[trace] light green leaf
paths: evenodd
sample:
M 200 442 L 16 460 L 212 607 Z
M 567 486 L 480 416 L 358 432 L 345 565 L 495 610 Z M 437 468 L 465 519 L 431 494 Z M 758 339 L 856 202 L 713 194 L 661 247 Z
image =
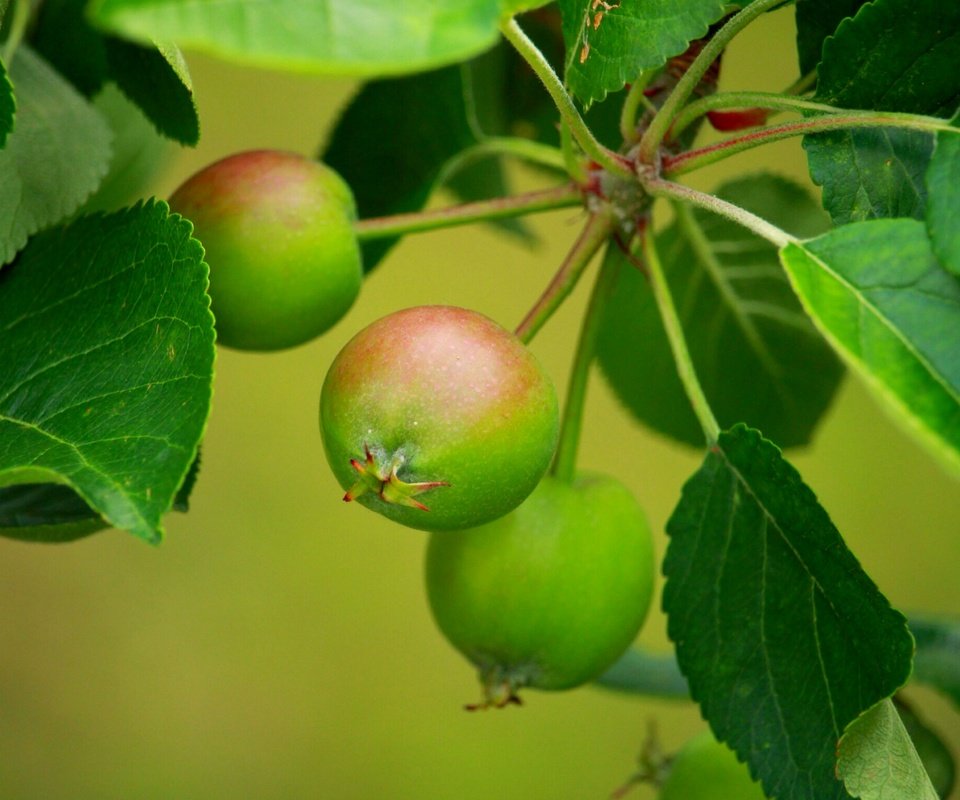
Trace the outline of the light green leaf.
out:
M 938 733 L 923 719 L 900 692 L 893 699 L 894 706 L 923 764 L 924 769 L 939 797 L 946 798 L 950 796 L 956 777 L 956 768 L 952 753 Z M 916 676 L 916 658 L 914 664 L 914 679 Z
M 17 124 L 0 155 L 0 265 L 9 261 L 33 233 L 70 215 L 96 189 L 107 170 L 111 154 L 109 128 L 93 107 L 41 59 L 25 46 L 20 46 L 11 65 L 11 77 L 18 103 Z
M 784 448 L 809 442 L 817 423 L 827 409 L 842 376 L 842 365 L 802 310 L 779 263 L 774 246 L 735 223 L 705 211 L 679 209 L 678 220 L 658 237 L 659 249 L 695 367 L 708 400 L 722 427 L 743 421 L 758 428 Z M 598 344 L 598 363 L 618 397 L 638 420 L 660 432 L 697 447 L 703 446 L 703 434 L 680 382 L 673 356 L 645 276 L 614 247 L 609 255 L 622 261 L 613 292 L 604 307 Z M 826 215 L 802 187 L 776 176 L 760 174 L 734 180 L 718 188 L 717 196 L 761 215 L 798 236 L 812 236 L 827 229 Z
M 498 38 L 501 9 L 499 0 L 458 0 L 449 3 L 426 0 L 276 0 L 265 4 L 262 0 L 220 0 L 214 3 L 197 0 L 96 0 L 91 9 L 94 21 L 115 33 L 145 42 L 168 41 L 185 48 L 264 67 L 331 74 L 366 76 L 398 75 L 428 69 L 464 60 L 492 46 Z
M 0 60 L 0 149 L 4 146 L 8 135 L 13 130 L 16 105 L 13 93 L 13 88 L 7 75 L 5 65 Z
M 928 777 L 918 754 L 891 700 L 886 698 L 866 711 L 849 725 L 839 743 L 837 771 L 851 796 L 865 800 L 940 800 L 938 795 Z
M 943 269 L 934 256 L 923 223 L 912 220 L 876 220 L 843 226 L 811 241 L 786 245 L 780 256 L 805 309 L 840 354 L 865 378 L 869 387 L 954 471 L 960 473 L 960 283 Z
M 684 486 L 682 497 L 666 527 L 670 540 L 664 563 L 663 606 L 681 670 L 714 733 L 750 765 L 752 775 L 763 783 L 767 796 L 785 800 L 829 800 L 847 797 L 834 772 L 836 744 L 848 724 L 873 704 L 893 694 L 909 677 L 914 644 L 902 615 L 894 611 L 849 550 L 816 496 L 776 447 L 755 430 L 739 425 L 721 434 L 699 470 Z
M 37 234 L 15 262 L 0 273 L 0 396 L 0 486 L 43 483 L 67 484 L 104 521 L 154 543 L 162 536 L 161 516 L 169 510 L 193 463 L 209 411 L 214 357 L 213 321 L 206 292 L 208 278 L 199 243 L 190 238 L 191 225 L 159 203 L 150 203 L 110 215 L 84 216 L 67 227 Z
M 726 4 L 721 0 L 645 0 L 641 2 L 605 2 L 601 0 L 560 0 L 564 38 L 566 46 L 565 79 L 572 93 L 587 105 L 623 88 L 626 83 L 634 81 L 643 70 L 663 66 L 669 58 L 685 51 L 692 40 L 704 37 L 710 25 L 724 15 Z
M 956 133 L 944 132 L 937 133 L 935 150 L 926 174 L 926 181 L 929 197 L 926 214 L 926 222 L 934 253 L 945 267 L 954 274 L 960 276 L 960 112 L 953 119 L 951 124 L 958 129 Z
M 501 0 L 501 7 L 505 16 L 512 16 L 523 12 L 547 5 L 553 0 Z

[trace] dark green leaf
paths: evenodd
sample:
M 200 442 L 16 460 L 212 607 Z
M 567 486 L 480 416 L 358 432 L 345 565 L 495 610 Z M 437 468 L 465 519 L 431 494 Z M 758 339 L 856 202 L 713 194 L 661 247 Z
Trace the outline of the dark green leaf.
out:
M 914 679 L 938 689 L 951 699 L 960 711 L 960 620 L 943 618 L 912 616 L 909 623 L 910 629 L 916 640 L 916 653 L 914 663 Z
M 83 217 L 67 227 L 39 234 L 0 277 L 0 426 L 0 485 L 52 482 L 67 484 L 109 524 L 155 543 L 161 537 L 161 516 L 169 509 L 195 457 L 209 411 L 214 353 L 212 318 L 206 293 L 207 273 L 199 243 L 189 237 L 191 225 L 177 216 L 170 216 L 164 203 L 152 203 L 110 215 Z
M 200 133 L 198 113 L 194 101 L 192 86 L 187 67 L 179 50 L 171 44 L 158 44 L 153 47 L 144 47 L 110 37 L 105 43 L 111 75 L 124 93 L 136 103 L 162 134 L 182 144 L 193 146 L 198 142 Z
M 13 93 L 13 88 L 7 75 L 5 65 L 0 60 L 0 149 L 4 146 L 8 135 L 13 130 L 16 105 Z
M 681 317 L 693 361 L 710 404 L 723 427 L 741 420 L 762 428 L 783 447 L 806 443 L 839 383 L 842 367 L 804 314 L 791 289 L 772 245 L 730 221 L 700 210 L 680 212 L 679 220 L 661 236 L 660 254 Z M 619 398 L 642 423 L 681 441 L 702 447 L 704 437 L 677 375 L 676 366 L 645 277 L 625 261 L 604 312 L 598 348 L 599 363 Z M 783 179 L 763 174 L 733 181 L 717 190 L 719 196 L 757 213 L 801 236 L 810 236 L 826 228 L 824 214 L 801 188 Z
M 33 542 L 57 543 L 73 541 L 107 528 L 107 523 L 95 512 L 67 485 L 47 483 L 43 484 L 24 484 L 0 487 L 0 536 Z
M 946 272 L 933 256 L 923 223 L 912 220 L 876 220 L 844 226 L 811 241 L 786 245 L 780 255 L 804 307 L 839 353 L 866 378 L 866 382 L 912 433 L 916 433 L 953 471 L 960 471 L 960 282 Z
M 85 15 L 87 0 L 45 0 L 39 7 L 36 25 L 32 37 L 32 45 L 61 75 L 71 82 L 78 91 L 91 98 L 101 89 L 108 77 L 107 55 L 102 34 L 90 26 Z
M 11 77 L 18 103 L 17 123 L 0 155 L 0 264 L 8 262 L 34 232 L 59 221 L 75 211 L 82 201 L 95 189 L 106 172 L 110 157 L 110 131 L 103 119 L 84 98 L 26 46 L 20 46 L 11 67 Z
M 224 0 L 214 3 L 185 0 L 96 0 L 91 8 L 95 20 L 110 31 L 142 42 L 171 41 L 179 46 L 262 67 L 367 77 L 405 74 L 456 63 L 486 50 L 497 41 L 501 11 L 499 0 L 461 0 L 455 3 L 439 3 L 434 0 L 317 0 L 308 3 L 301 0 Z
M 946 799 L 950 794 L 955 782 L 955 766 L 953 756 L 938 734 L 924 722 L 913 708 L 899 693 L 892 699 L 905 729 L 909 735 L 938 796 Z
M 461 67 L 449 67 L 440 70 L 398 79 L 367 82 L 346 109 L 335 128 L 322 160 L 340 173 L 353 190 L 360 218 L 377 217 L 420 209 L 426 202 L 449 160 L 478 141 L 479 135 L 465 89 L 470 74 Z M 377 240 L 363 245 L 364 269 L 372 270 L 396 240 Z
M 199 121 L 187 67 L 178 49 L 171 44 L 150 43 L 143 47 L 113 36 L 106 36 L 89 24 L 85 12 L 88 0 L 52 0 L 43 4 L 33 38 L 40 53 L 83 94 L 91 97 L 101 89 L 106 81 L 113 80 L 132 101 L 136 103 L 162 134 L 183 144 L 194 146 L 199 139 Z
M 705 36 L 710 25 L 723 17 L 726 4 L 721 0 L 648 0 L 644 2 L 605 2 L 601 0 L 560 0 L 564 38 L 566 46 L 565 79 L 573 94 L 587 105 L 623 88 L 626 84 L 634 81 L 644 70 L 663 66 L 669 58 L 685 51 L 691 41 Z
M 935 254 L 944 267 L 960 277 L 960 112 L 953 119 L 951 124 L 958 129 L 956 133 L 941 132 L 937 134 L 935 150 L 926 174 L 926 183 L 929 194 L 926 216 L 927 228 Z
M 929 0 L 876 0 L 863 6 L 855 17 L 840 24 L 835 36 L 825 41 L 818 71 L 817 100 L 841 107 L 895 111 L 950 116 L 960 104 L 960 4 Z M 923 177 L 932 152 L 933 137 L 923 132 L 877 128 L 825 133 L 804 138 L 812 179 L 823 188 L 823 204 L 836 224 L 881 217 L 924 217 L 925 192 Z
M 801 74 L 806 74 L 815 69 L 820 61 L 824 40 L 833 35 L 839 25 L 845 18 L 854 16 L 857 12 L 868 0 L 796 0 L 797 47 Z
M 896 691 L 909 677 L 913 645 L 903 617 L 891 607 L 844 544 L 836 528 L 795 469 L 783 459 L 778 448 L 755 431 L 741 425 L 721 434 L 699 471 L 688 482 L 667 527 L 670 540 L 663 568 L 666 581 L 662 600 L 681 669 L 715 734 L 749 764 L 753 775 L 763 783 L 767 795 L 782 800 L 825 800 L 847 796 L 834 774 L 835 747 L 846 726 L 867 708 Z
M 851 796 L 865 800 L 938 800 L 938 796 L 925 770 L 922 762 L 892 701 L 888 698 L 875 705 L 850 724 L 840 741 L 837 750 L 837 771 Z

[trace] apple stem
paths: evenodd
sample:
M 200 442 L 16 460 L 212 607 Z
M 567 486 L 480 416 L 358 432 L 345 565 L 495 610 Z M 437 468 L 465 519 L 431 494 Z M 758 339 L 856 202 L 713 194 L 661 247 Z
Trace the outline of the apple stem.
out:
M 614 231 L 616 222 L 612 208 L 606 207 L 591 216 L 549 284 L 515 330 L 515 334 L 524 344 L 528 344 L 540 329 L 569 295 L 598 250 Z
M 587 156 L 607 171 L 622 177 L 632 177 L 632 170 L 630 165 L 623 157 L 603 146 L 597 139 L 578 111 L 576 105 L 550 64 L 536 45 L 527 35 L 512 17 L 501 25 L 502 33 L 529 65 L 545 87 L 572 135 Z
M 714 415 L 697 376 L 685 338 L 677 310 L 656 249 L 653 232 L 648 227 L 642 234 L 642 249 L 652 290 L 671 349 L 681 382 L 704 433 L 708 448 L 717 442 L 721 430 Z
M 358 220 L 353 227 L 360 241 L 397 236 L 483 221 L 487 221 L 582 205 L 583 201 L 581 189 L 571 182 L 557 187 L 435 209 Z
M 602 310 L 614 288 L 621 260 L 608 251 L 598 274 L 583 318 L 568 385 L 558 445 L 550 473 L 560 481 L 572 482 L 575 476 L 578 451 L 589 378 L 589 372 L 594 356 L 602 318 Z

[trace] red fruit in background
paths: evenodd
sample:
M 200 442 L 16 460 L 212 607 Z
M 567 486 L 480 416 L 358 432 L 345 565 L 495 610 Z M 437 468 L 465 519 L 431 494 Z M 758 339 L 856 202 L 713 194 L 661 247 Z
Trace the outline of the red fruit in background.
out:
M 768 110 L 760 108 L 749 108 L 734 110 L 716 110 L 707 112 L 708 121 L 717 131 L 735 131 L 764 125 L 768 116 Z

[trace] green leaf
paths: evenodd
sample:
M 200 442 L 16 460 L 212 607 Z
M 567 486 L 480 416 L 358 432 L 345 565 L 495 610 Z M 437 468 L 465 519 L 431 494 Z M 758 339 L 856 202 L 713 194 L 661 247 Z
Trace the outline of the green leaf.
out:
M 903 698 L 902 693 L 894 696 L 893 703 L 902 723 L 912 742 L 923 764 L 924 769 L 939 798 L 948 798 L 955 783 L 956 770 L 952 754 L 938 734 L 924 722 L 909 703 Z
M 110 37 L 105 43 L 111 75 L 121 90 L 135 103 L 153 123 L 160 133 L 184 145 L 193 146 L 197 144 L 200 133 L 198 112 L 194 100 L 192 85 L 186 64 L 179 50 L 171 44 L 158 43 L 152 47 L 144 47 Z
M 796 0 L 797 49 L 801 74 L 806 74 L 815 69 L 820 62 L 824 40 L 833 35 L 840 23 L 847 17 L 853 17 L 868 0 Z
M 696 369 L 708 399 L 722 427 L 742 420 L 762 429 L 783 447 L 806 443 L 830 401 L 842 375 L 842 366 L 804 314 L 790 287 L 773 246 L 735 223 L 704 211 L 682 209 L 676 222 L 660 236 L 659 250 Z M 613 256 L 624 261 L 613 293 L 605 306 L 598 346 L 598 362 L 618 397 L 638 420 L 671 437 L 696 446 L 703 446 L 703 434 L 678 377 L 676 366 L 654 301 L 644 276 L 615 250 Z M 717 190 L 720 197 L 757 213 L 800 236 L 809 236 L 826 229 L 826 219 L 816 203 L 799 186 L 772 175 L 757 175 L 730 182 Z
M 950 698 L 959 711 L 960 709 L 960 620 L 943 618 L 911 616 L 909 626 L 916 640 L 916 653 L 914 663 L 914 680 L 934 687 Z
M 501 0 L 501 7 L 505 16 L 512 16 L 522 12 L 548 5 L 553 0 Z
M 935 255 L 945 267 L 956 275 L 960 276 L 960 182 L 960 112 L 953 119 L 951 124 L 958 129 L 957 133 L 941 132 L 937 134 L 935 150 L 926 174 L 926 183 L 929 194 L 926 216 L 927 228 Z
M 669 632 L 692 694 L 715 734 L 749 764 L 754 777 L 762 782 L 767 795 L 782 800 L 825 800 L 847 796 L 834 774 L 835 747 L 847 724 L 876 702 L 893 694 L 909 677 L 913 645 L 903 617 L 891 607 L 844 544 L 835 526 L 796 470 L 783 459 L 778 448 L 753 429 L 741 425 L 721 434 L 699 471 L 686 483 L 681 499 L 666 527 L 670 540 L 663 568 L 666 580 L 663 596 Z
M 108 64 L 103 34 L 91 27 L 86 18 L 85 11 L 87 0 L 45 0 L 38 8 L 36 25 L 31 38 L 31 43 L 35 50 L 80 92 L 87 97 L 92 97 L 101 89 L 108 78 Z
M 450 159 L 477 142 L 482 135 L 477 126 L 469 94 L 470 75 L 466 67 L 450 67 L 404 78 L 373 81 L 365 84 L 346 109 L 335 127 L 330 141 L 321 159 L 341 174 L 354 192 L 360 218 L 375 217 L 417 210 L 423 207 L 439 180 L 444 167 Z M 364 269 L 369 272 L 397 240 L 378 240 L 363 244 Z
M 13 88 L 7 75 L 5 65 L 0 60 L 0 149 L 4 146 L 8 135 L 13 130 L 16 105 L 13 93 Z
M 573 94 L 587 106 L 635 80 L 643 70 L 662 67 L 669 58 L 685 51 L 692 40 L 704 37 L 710 25 L 725 15 L 725 3 L 721 0 L 647 0 L 643 2 L 607 2 L 595 0 L 559 0 L 566 51 L 564 70 L 566 82 Z
M 960 283 L 942 268 L 932 253 L 923 223 L 911 220 L 876 220 L 844 226 L 811 241 L 786 245 L 780 257 L 806 310 L 837 351 L 866 379 L 867 384 L 903 422 L 953 470 L 960 473 Z
M 172 41 L 178 46 L 257 66 L 311 72 L 372 77 L 410 73 L 459 62 L 485 50 L 497 42 L 501 10 L 499 0 L 460 0 L 454 3 L 439 3 L 434 0 L 325 0 L 275 0 L 266 4 L 260 0 L 223 0 L 213 3 L 190 0 L 95 0 L 91 9 L 94 21 L 115 33 L 143 42 Z
M 56 484 L 22 484 L 13 486 L 0 487 L 0 536 L 32 542 L 59 543 L 74 541 L 110 527 L 68 486 Z
M 839 743 L 837 770 L 851 796 L 865 800 L 938 800 L 938 795 L 925 771 L 921 760 L 891 700 L 886 699 L 875 705 L 850 724 Z
M 36 236 L 13 264 L 0 273 L 0 412 L 0 485 L 53 482 L 67 485 L 108 523 L 154 543 L 162 537 L 161 517 L 170 507 L 193 462 L 209 411 L 214 353 L 213 321 L 206 292 L 207 270 L 199 243 L 190 238 L 190 224 L 155 202 L 106 216 L 93 215 Z
M 80 208 L 83 213 L 117 210 L 143 198 L 163 165 L 168 162 L 176 149 L 170 140 L 162 136 L 135 105 L 114 85 L 108 83 L 93 101 L 93 105 L 103 116 L 109 125 L 113 135 L 113 152 L 108 172 L 96 191 Z
M 0 155 L 0 264 L 8 262 L 34 232 L 57 222 L 74 212 L 99 184 L 107 169 L 110 157 L 110 131 L 103 119 L 83 97 L 26 46 L 20 46 L 11 67 L 11 76 L 18 103 L 17 124 Z
M 818 68 L 817 100 L 840 107 L 894 111 L 950 116 L 960 104 L 960 4 L 929 0 L 876 0 L 863 6 L 855 17 L 841 23 L 834 36 L 824 42 L 823 59 Z M 932 152 L 933 136 L 924 132 L 877 128 L 816 134 L 804 138 L 812 179 L 823 188 L 823 204 L 836 224 L 882 217 L 923 217 L 926 192 L 922 179 Z
M 115 37 L 105 35 L 91 26 L 85 14 L 87 0 L 51 0 L 41 6 L 34 38 L 38 51 L 83 94 L 92 98 L 109 79 L 114 81 L 154 124 L 160 133 L 183 144 L 194 146 L 199 138 L 199 121 L 188 69 L 180 51 L 172 44 L 151 42 L 143 46 Z

